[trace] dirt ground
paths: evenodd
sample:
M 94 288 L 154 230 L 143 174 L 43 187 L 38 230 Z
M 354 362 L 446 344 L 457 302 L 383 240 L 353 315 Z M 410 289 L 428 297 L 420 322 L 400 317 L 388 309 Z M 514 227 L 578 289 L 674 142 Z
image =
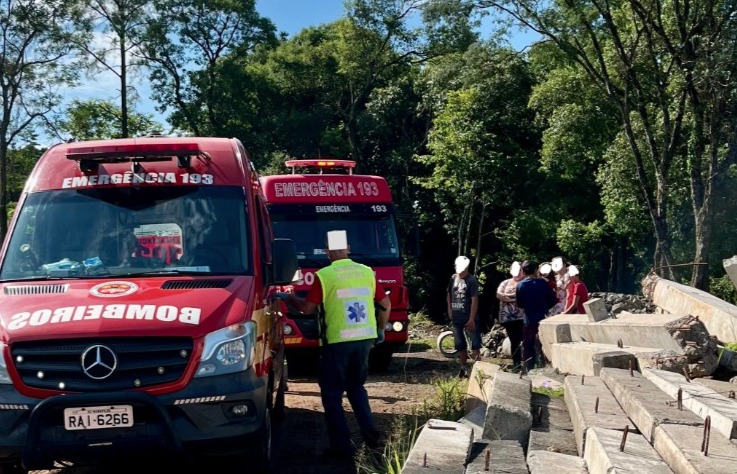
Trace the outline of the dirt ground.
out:
M 289 379 L 286 397 L 286 418 L 274 428 L 275 473 L 283 474 L 348 474 L 356 471 L 344 463 L 324 455 L 324 449 L 328 446 L 315 364 L 301 359 L 299 364 L 292 360 L 288 365 Z M 410 340 L 394 357 L 387 372 L 370 374 L 366 385 L 377 427 L 385 432 L 389 431 L 393 420 L 399 415 L 410 415 L 422 406 L 424 401 L 433 397 L 435 393 L 434 381 L 457 373 L 459 367 L 457 361 L 445 358 L 429 344 L 440 331 L 439 327 L 415 331 Z M 99 474 L 110 470 L 76 467 L 70 467 L 49 471 L 31 471 L 35 474 Z M 360 436 L 347 398 L 344 402 L 347 419 L 353 431 L 353 439 L 360 447 Z M 191 467 L 175 472 L 213 472 L 212 468 Z M 144 465 L 140 469 L 144 472 L 154 466 Z M 166 464 L 166 460 L 159 459 L 155 465 Z M 231 470 L 233 466 L 225 466 L 222 471 Z

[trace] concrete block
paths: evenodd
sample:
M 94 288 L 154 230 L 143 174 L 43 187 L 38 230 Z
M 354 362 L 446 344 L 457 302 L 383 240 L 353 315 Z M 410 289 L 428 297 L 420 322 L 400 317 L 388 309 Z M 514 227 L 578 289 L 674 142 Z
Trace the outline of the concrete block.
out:
M 472 429 L 464 424 L 434 419 L 430 419 L 425 425 L 421 431 L 400 474 L 426 474 L 431 472 L 454 474 L 465 474 L 465 465 L 468 459 L 472 444 Z
M 674 473 L 641 434 L 629 432 L 627 436 L 624 451 L 619 451 L 624 432 L 592 427 L 587 430 L 587 440 L 584 459 L 591 474 L 617 474 L 632 473 L 669 474 Z
M 526 447 L 532 422 L 532 417 L 530 412 L 531 392 L 531 383 L 528 377 L 520 377 L 516 374 L 500 371 L 493 377 L 491 395 L 487 407 L 483 438 L 491 440 L 515 440 Z
M 610 318 L 604 299 L 600 298 L 594 298 L 583 303 L 584 308 L 590 322 L 596 322 L 604 320 Z
M 578 456 L 577 445 L 572 422 L 563 398 L 555 397 L 533 392 L 532 397 L 532 407 L 533 423 L 527 447 L 528 461 L 530 452 L 539 450 L 569 455 Z
M 519 442 L 508 440 L 484 440 L 474 443 L 472 450 L 471 459 L 466 469 L 466 474 L 485 474 L 489 473 L 510 474 L 528 474 L 528 470 L 523 449 Z M 489 469 L 486 469 L 486 451 L 489 450 Z
M 691 380 L 693 383 L 697 383 L 705 386 L 727 397 L 728 398 L 732 398 L 732 394 L 737 394 L 737 385 L 730 383 L 731 382 L 717 380 L 704 378 L 699 378 Z
M 480 441 L 482 438 L 486 416 L 486 405 L 479 405 L 472 411 L 461 418 L 458 422 L 470 427 L 473 431 L 473 441 Z
M 733 257 L 723 260 L 723 266 L 727 274 L 735 287 L 737 287 L 737 256 L 733 256 Z
M 585 451 L 586 439 L 588 428 L 595 426 L 605 429 L 622 431 L 628 424 L 631 430 L 635 430 L 634 426 L 604 383 L 597 377 L 584 377 L 584 384 L 581 383 L 582 376 L 570 376 L 565 378 L 565 399 L 571 418 L 579 455 L 583 455 Z M 598 411 L 595 410 L 596 400 L 599 399 Z
M 540 324 L 540 338 L 545 354 L 551 354 L 553 343 L 574 342 L 585 342 L 617 345 L 620 340 L 624 346 L 651 348 L 657 348 L 664 351 L 671 351 L 677 355 L 684 354 L 682 343 L 673 337 L 674 328 L 689 321 L 690 317 L 684 314 L 636 314 L 622 313 L 615 319 L 609 319 L 597 322 L 589 322 L 587 315 L 561 314 L 544 319 Z M 559 340 L 558 336 L 559 326 L 565 327 L 565 332 L 569 340 Z
M 703 323 L 710 334 L 717 337 L 722 343 L 737 341 L 737 306 L 724 301 L 711 294 L 695 288 L 661 278 L 656 280 L 652 297 L 653 304 L 670 313 L 679 314 L 689 314 L 699 318 Z
M 631 362 L 634 369 L 639 370 L 642 361 L 654 359 L 662 355 L 662 350 L 651 348 L 624 346 L 620 349 L 617 345 L 586 342 L 573 342 L 552 344 L 552 365 L 561 372 L 578 375 L 597 376 L 602 367 L 623 368 L 628 368 Z
M 530 474 L 535 474 L 564 473 L 571 474 L 581 474 L 588 473 L 586 466 L 585 461 L 579 457 L 559 453 L 535 450 L 528 452 L 527 462 Z
M 671 468 L 676 474 L 699 474 L 703 473 L 716 474 L 734 474 L 737 470 L 737 447 L 716 431 L 712 431 L 709 440 L 708 455 L 704 456 L 701 450 L 704 430 L 702 426 L 696 426 L 664 424 L 656 427 L 653 446 L 660 456 Z
M 652 369 L 645 369 L 642 374 L 649 380 L 670 396 L 673 400 L 677 400 L 679 388 L 682 390 L 682 405 L 692 411 L 703 420 L 708 416 L 711 418 L 712 429 L 717 430 L 729 439 L 737 438 L 737 401 L 728 398 L 701 384 L 687 382 L 684 376 L 676 373 Z
M 487 404 L 489 398 L 491 385 L 486 383 L 494 377 L 500 368 L 498 365 L 482 361 L 478 361 L 473 364 L 469 380 L 465 404 L 465 413 L 470 413 L 478 406 Z
M 624 411 L 648 442 L 653 443 L 655 428 L 664 423 L 698 426 L 704 425 L 702 420 L 689 410 L 680 410 L 672 404 L 673 399 L 636 371 L 631 376 L 628 370 L 606 368 L 601 371 L 600 377 L 610 390 Z

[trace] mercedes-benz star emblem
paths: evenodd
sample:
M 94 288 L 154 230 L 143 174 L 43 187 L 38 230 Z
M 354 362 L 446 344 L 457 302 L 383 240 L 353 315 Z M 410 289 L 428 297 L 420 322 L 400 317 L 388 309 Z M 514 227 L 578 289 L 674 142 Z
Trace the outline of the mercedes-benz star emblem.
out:
M 115 370 L 117 366 L 117 358 L 114 352 L 108 347 L 104 345 L 93 345 L 88 348 L 82 353 L 81 360 L 82 369 L 87 376 L 96 380 L 100 380 L 108 378 Z

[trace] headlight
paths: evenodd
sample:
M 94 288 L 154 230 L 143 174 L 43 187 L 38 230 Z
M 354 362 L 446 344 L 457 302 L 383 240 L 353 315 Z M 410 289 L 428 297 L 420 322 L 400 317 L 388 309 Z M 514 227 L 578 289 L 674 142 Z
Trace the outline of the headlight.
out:
M 402 331 L 404 326 L 402 322 L 397 321 L 393 323 L 392 327 L 395 332 L 400 332 Z
M 7 368 L 5 360 L 5 352 L 6 344 L 0 342 L 0 384 L 12 384 Z
M 289 324 L 285 323 L 284 322 L 283 329 L 284 335 L 290 336 L 293 332 L 293 329 Z
M 246 370 L 252 366 L 255 356 L 256 334 L 256 326 L 254 322 L 247 322 L 230 326 L 206 335 L 203 352 L 195 377 L 206 377 L 238 372 Z

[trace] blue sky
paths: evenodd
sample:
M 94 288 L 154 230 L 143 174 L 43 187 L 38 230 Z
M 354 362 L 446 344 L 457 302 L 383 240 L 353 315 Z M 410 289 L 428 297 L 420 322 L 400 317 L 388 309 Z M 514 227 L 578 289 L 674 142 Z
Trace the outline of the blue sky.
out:
M 345 10 L 343 0 L 257 0 L 256 5 L 257 10 L 262 16 L 270 18 L 280 32 L 285 32 L 291 37 L 306 27 L 329 23 L 336 20 L 342 16 Z

